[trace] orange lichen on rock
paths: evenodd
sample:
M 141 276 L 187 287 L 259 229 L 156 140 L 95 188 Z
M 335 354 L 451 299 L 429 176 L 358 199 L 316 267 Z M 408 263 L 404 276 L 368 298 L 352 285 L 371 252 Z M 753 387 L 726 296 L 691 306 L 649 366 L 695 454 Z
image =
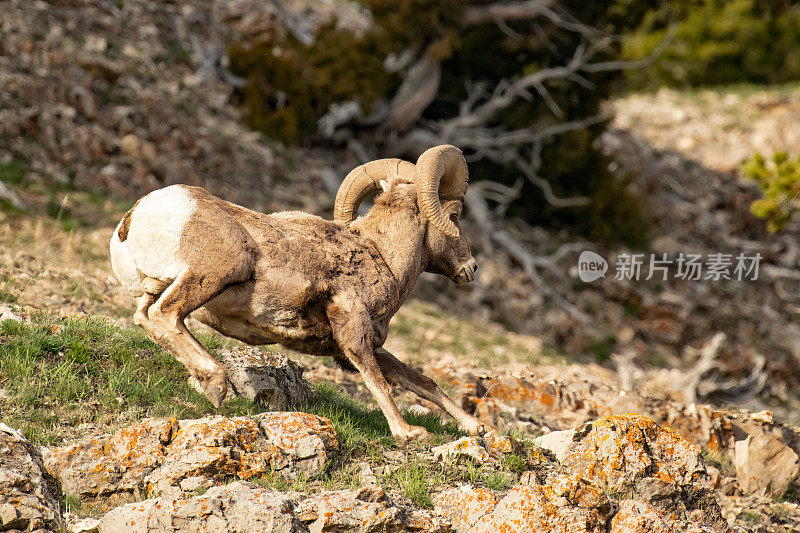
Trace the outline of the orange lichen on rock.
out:
M 329 420 L 309 414 L 288 412 L 284 413 L 267 413 L 256 418 L 240 417 L 227 418 L 219 416 L 194 420 L 150 419 L 119 431 L 113 436 L 87 440 L 68 446 L 51 450 L 46 455 L 45 464 L 52 475 L 59 479 L 67 492 L 84 497 L 105 497 L 121 493 L 162 494 L 178 495 L 183 492 L 210 486 L 232 476 L 246 479 L 272 472 L 289 478 L 296 477 L 299 472 L 312 477 L 320 472 L 332 451 L 338 448 L 335 432 Z
M 618 503 L 618 510 L 611 523 L 611 533 L 671 533 L 673 530 L 662 518 L 658 511 L 650 504 L 646 502 L 638 500 L 623 500 Z
M 659 426 L 650 418 L 636 414 L 607 416 L 585 426 L 583 431 L 578 429 L 578 433 L 587 432 L 584 437 L 566 453 L 563 463 L 574 472 L 578 472 L 593 483 L 617 492 L 630 491 L 636 481 L 644 477 L 654 477 L 666 483 L 677 483 L 683 485 L 701 484 L 697 488 L 706 488 L 709 478 L 698 446 L 689 442 L 673 430 Z
M 437 510 L 448 519 L 456 531 L 485 532 L 517 532 L 521 533 L 556 532 L 566 533 L 576 531 L 605 532 L 605 524 L 612 514 L 612 506 L 603 491 L 574 476 L 566 476 L 544 485 L 534 483 L 529 486 L 515 486 L 498 503 L 494 494 L 484 489 L 477 489 L 467 486 L 441 493 L 436 499 Z
M 446 518 L 456 530 L 463 530 L 473 526 L 494 509 L 497 504 L 497 500 L 493 492 L 483 489 L 466 486 L 444 492 L 436 496 L 435 501 L 436 507 Z

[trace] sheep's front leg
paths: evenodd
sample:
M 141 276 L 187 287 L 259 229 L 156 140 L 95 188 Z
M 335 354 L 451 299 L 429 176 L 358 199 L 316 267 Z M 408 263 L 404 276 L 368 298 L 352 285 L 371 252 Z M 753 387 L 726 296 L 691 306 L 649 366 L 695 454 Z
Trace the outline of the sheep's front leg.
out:
M 333 336 L 343 353 L 353 364 L 361 374 L 367 387 L 373 395 L 388 421 L 392 434 L 397 440 L 404 441 L 429 437 L 429 433 L 424 428 L 408 424 L 400 412 L 390 393 L 391 389 L 382 372 L 373 352 L 373 340 L 374 334 L 371 319 L 363 305 L 354 297 L 339 296 L 334 298 L 326 310 L 332 329 Z
M 453 417 L 461 428 L 472 435 L 478 435 L 490 431 L 498 431 L 491 424 L 485 423 L 479 419 L 468 414 L 443 392 L 433 380 L 415 370 L 396 358 L 389 352 L 383 348 L 376 348 L 375 353 L 377 361 L 385 377 L 389 383 L 399 386 L 426 400 L 431 401 Z

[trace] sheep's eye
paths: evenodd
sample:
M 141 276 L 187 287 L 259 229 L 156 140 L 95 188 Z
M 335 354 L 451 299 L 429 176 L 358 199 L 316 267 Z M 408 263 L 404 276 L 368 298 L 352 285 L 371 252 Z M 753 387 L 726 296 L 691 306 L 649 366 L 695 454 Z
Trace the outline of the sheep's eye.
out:
M 458 214 L 456 213 L 454 213 L 450 215 L 450 219 L 455 223 L 458 222 Z

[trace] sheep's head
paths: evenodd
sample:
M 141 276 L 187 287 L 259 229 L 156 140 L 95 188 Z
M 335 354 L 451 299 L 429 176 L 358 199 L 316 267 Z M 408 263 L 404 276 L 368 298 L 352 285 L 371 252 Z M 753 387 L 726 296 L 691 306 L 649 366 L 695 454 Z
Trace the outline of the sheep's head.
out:
M 428 222 L 425 238 L 428 260 L 426 271 L 444 275 L 460 286 L 474 280 L 477 264 L 471 254 L 468 241 L 461 231 L 459 219 L 467 186 L 468 172 L 465 160 L 460 150 L 452 145 L 443 145 L 429 149 L 420 156 L 416 165 L 399 159 L 383 159 L 364 164 L 351 171 L 343 182 L 337 194 L 334 211 L 334 219 L 347 225 L 354 220 L 360 203 L 370 194 L 387 185 L 386 180 L 393 176 L 411 178 L 417 190 L 417 202 L 420 212 Z

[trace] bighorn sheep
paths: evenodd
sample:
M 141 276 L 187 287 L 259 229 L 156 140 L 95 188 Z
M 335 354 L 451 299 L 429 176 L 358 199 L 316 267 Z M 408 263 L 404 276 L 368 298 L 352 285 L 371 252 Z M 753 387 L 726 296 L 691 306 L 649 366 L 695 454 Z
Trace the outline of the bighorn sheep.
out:
M 225 335 L 254 345 L 279 343 L 307 354 L 331 354 L 344 365 L 357 368 L 386 417 L 393 435 L 401 440 L 428 435 L 425 429 L 407 424 L 390 395 L 390 384 L 400 386 L 442 407 L 471 435 L 485 431 L 484 423 L 460 409 L 432 380 L 409 367 L 382 348 L 391 317 L 400 309 L 423 270 L 440 274 L 460 285 L 473 281 L 478 266 L 460 229 L 459 217 L 467 187 L 468 169 L 459 149 L 446 145 L 428 149 L 415 164 L 397 159 L 383 159 L 361 165 L 348 174 L 336 195 L 334 222 L 302 212 L 258 213 L 214 197 L 202 188 L 179 185 L 167 187 L 146 195 L 122 218 L 110 242 L 113 271 L 138 304 L 134 319 L 154 340 L 173 354 L 200 383 L 210 401 L 218 408 L 227 394 L 226 371 L 185 328 L 184 319 L 192 312 L 197 319 Z M 383 189 L 367 216 L 355 220 L 358 206 L 369 194 Z

